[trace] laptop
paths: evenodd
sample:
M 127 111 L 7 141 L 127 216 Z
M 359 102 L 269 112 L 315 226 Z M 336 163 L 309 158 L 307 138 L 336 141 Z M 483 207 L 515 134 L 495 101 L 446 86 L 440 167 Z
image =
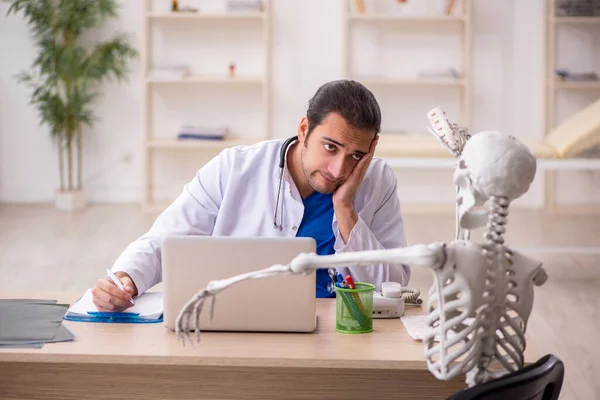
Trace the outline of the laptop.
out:
M 181 308 L 199 291 L 207 286 L 210 281 L 229 278 L 244 273 L 260 270 L 276 264 L 287 264 L 300 253 L 316 253 L 316 241 L 312 238 L 288 238 L 201 236 L 186 235 L 182 236 L 167 236 L 162 239 L 162 253 L 164 321 L 166 327 L 173 330 Z M 209 301 L 204 303 L 200 321 L 200 330 L 207 331 L 284 332 L 313 332 L 316 327 L 316 274 L 312 273 L 306 276 L 300 275 L 279 276 L 241 281 L 216 295 L 213 322 L 209 325 Z

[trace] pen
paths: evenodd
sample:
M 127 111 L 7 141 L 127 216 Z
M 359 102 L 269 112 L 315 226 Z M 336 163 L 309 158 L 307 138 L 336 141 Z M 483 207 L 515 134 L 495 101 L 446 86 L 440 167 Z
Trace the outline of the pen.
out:
M 352 293 L 355 301 L 363 314 L 366 314 L 366 309 L 365 311 L 364 306 L 362 303 L 358 294 L 356 293 Z M 351 275 L 346 275 L 345 280 L 350 289 L 356 289 L 356 287 L 352 278 Z
M 345 280 L 347 282 L 351 289 L 355 289 L 355 286 L 352 278 L 351 275 L 346 275 Z
M 115 274 L 109 269 L 105 270 L 107 271 L 108 276 L 117 287 L 122 290 L 125 291 L 125 289 L 121 282 Z M 129 302 L 134 305 L 135 305 L 133 298 L 130 297 Z
M 361 327 L 365 327 L 368 322 L 365 315 L 365 310 L 363 305 L 357 293 L 350 293 L 342 292 L 341 296 L 348 310 L 352 313 L 354 317 L 358 322 Z M 335 285 L 341 288 L 350 289 L 351 287 L 348 282 L 344 280 L 343 276 L 333 268 L 330 268 L 329 273 L 331 277 L 337 281 Z
M 341 278 L 341 274 L 339 274 L 335 268 L 331 267 L 329 268 L 328 269 L 328 273 L 334 285 L 341 288 L 344 287 L 345 283 Z M 346 309 L 350 310 L 352 313 L 351 306 L 345 293 L 340 293 L 341 297 L 345 303 Z

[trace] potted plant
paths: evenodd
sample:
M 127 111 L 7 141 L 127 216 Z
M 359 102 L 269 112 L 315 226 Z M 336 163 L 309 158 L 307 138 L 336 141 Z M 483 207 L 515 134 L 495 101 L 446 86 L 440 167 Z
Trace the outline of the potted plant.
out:
M 41 125 L 47 126 L 57 148 L 59 163 L 59 187 L 56 192 L 56 208 L 71 210 L 83 208 L 87 201 L 82 185 L 82 167 L 83 127 L 91 128 L 96 118 L 93 112 L 93 101 L 98 97 L 100 84 L 113 78 L 120 82 L 126 78 L 128 62 L 137 56 L 137 51 L 129 44 L 125 34 L 116 34 L 110 39 L 90 44 L 91 35 L 87 34 L 91 29 L 98 28 L 109 18 L 117 18 L 117 5 L 115 0 L 11 0 L 7 15 L 22 14 L 30 27 L 38 52 L 29 69 L 18 74 L 17 80 L 32 89 L 30 104 L 37 109 Z

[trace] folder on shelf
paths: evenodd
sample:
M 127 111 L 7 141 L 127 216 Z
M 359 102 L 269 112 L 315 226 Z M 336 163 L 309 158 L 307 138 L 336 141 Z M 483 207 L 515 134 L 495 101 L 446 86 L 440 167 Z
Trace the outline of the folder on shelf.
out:
M 93 302 L 93 297 L 90 289 L 88 289 L 82 298 L 79 299 L 67 312 L 64 319 L 72 321 L 114 323 L 157 323 L 163 321 L 163 297 L 161 292 L 147 292 L 135 299 L 135 305 L 122 312 L 107 312 L 99 311 Z
M 183 125 L 179 130 L 177 137 L 180 140 L 224 140 L 229 133 L 229 127 L 204 127 L 189 125 Z
M 226 0 L 226 8 L 228 12 L 261 12 L 263 8 L 261 0 Z
M 224 136 L 216 135 L 191 134 L 181 133 L 177 136 L 178 141 L 179 140 L 224 140 Z

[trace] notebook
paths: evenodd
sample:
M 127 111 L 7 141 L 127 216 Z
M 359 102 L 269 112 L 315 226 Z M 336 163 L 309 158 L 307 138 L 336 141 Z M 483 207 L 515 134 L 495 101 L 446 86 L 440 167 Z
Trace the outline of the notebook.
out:
M 98 311 L 94 304 L 91 289 L 88 289 L 84 295 L 72 306 L 68 310 L 64 318 L 66 320 L 88 322 L 125 323 L 155 323 L 163 321 L 163 299 L 162 292 L 147 292 L 135 299 L 135 305 L 122 312 L 106 312 Z

